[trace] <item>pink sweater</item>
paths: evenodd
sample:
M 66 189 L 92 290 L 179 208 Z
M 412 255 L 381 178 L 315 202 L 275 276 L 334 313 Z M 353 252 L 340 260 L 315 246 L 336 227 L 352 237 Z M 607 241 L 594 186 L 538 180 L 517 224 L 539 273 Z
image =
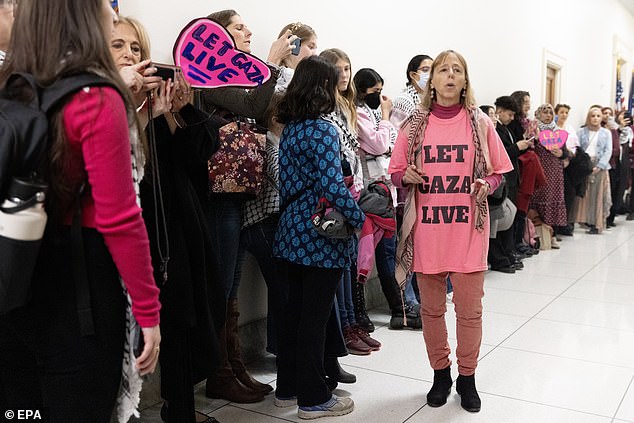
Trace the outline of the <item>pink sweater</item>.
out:
M 389 120 L 381 120 L 379 124 L 379 128 L 375 130 L 375 122 L 373 117 L 368 115 L 367 111 L 362 107 L 357 107 L 357 135 L 361 148 L 367 153 L 376 156 L 386 154 L 392 146 L 392 142 L 390 138 L 390 130 L 395 128 Z
M 68 179 L 81 178 L 83 166 L 87 175 L 90 188 L 82 203 L 82 226 L 96 229 L 104 238 L 107 247 L 132 299 L 132 308 L 135 318 L 142 327 L 152 327 L 159 323 L 160 304 L 158 298 L 159 291 L 154 281 L 147 232 L 138 206 L 132 180 L 131 149 L 124 103 L 117 91 L 109 87 L 94 87 L 77 92 L 63 109 L 64 128 L 70 145 L 70 155 L 66 169 Z M 72 216 L 67 216 L 66 223 L 72 221 Z

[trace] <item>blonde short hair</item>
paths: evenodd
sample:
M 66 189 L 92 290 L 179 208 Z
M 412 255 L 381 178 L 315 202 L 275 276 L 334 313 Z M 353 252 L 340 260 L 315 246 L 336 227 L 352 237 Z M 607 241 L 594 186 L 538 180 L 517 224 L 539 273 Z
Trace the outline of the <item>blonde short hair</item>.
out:
M 136 19 L 131 17 L 119 16 L 115 26 L 123 24 L 130 25 L 128 26 L 132 27 L 136 34 L 140 45 L 141 51 L 141 56 L 140 60 L 142 61 L 150 58 L 150 44 L 149 37 L 143 25 Z
M 467 63 L 463 56 L 459 53 L 453 50 L 445 50 L 438 55 L 432 64 L 430 74 L 422 99 L 421 98 L 422 107 L 427 110 L 431 110 L 431 106 L 434 99 L 432 96 L 431 82 L 434 76 L 436 70 L 440 65 L 444 63 L 448 56 L 452 54 L 456 56 L 461 65 L 464 68 L 466 85 L 463 92 L 460 97 L 460 102 L 464 108 L 470 108 L 475 106 L 476 102 L 470 82 Z

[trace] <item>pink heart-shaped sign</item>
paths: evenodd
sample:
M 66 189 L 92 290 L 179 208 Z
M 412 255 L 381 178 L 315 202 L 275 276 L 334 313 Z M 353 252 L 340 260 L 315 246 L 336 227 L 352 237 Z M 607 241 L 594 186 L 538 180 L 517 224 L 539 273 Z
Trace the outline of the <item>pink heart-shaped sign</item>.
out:
M 182 69 L 184 78 L 194 87 L 201 88 L 214 88 L 226 86 L 257 87 L 271 78 L 271 72 L 267 64 L 254 56 L 236 49 L 234 40 L 222 25 L 208 18 L 200 18 L 192 21 L 182 30 L 173 48 L 174 63 Z
M 539 133 L 539 138 L 540 144 L 549 150 L 556 148 L 562 149 L 565 144 L 568 137 L 568 132 L 562 129 L 558 129 L 554 131 L 550 130 L 544 130 Z

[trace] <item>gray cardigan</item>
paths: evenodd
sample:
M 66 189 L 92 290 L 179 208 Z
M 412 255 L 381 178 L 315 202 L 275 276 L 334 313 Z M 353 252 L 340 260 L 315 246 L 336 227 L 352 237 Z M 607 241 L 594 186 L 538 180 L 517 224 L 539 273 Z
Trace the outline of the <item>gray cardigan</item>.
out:
M 609 170 L 611 167 L 609 163 L 612 152 L 612 137 L 610 131 L 604 128 L 600 128 L 598 132 L 597 147 L 596 146 L 597 156 L 597 161 L 596 166 L 603 170 Z M 588 148 L 589 142 L 589 130 L 587 127 L 583 127 L 578 131 L 578 135 L 580 146 L 584 151 Z

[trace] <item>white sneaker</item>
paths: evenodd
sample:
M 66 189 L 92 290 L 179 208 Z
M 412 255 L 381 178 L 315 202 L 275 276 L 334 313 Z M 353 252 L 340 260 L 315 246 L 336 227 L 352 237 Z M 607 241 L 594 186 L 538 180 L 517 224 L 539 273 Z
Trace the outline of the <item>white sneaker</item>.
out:
M 295 396 L 287 398 L 283 398 L 275 396 L 274 399 L 274 404 L 276 407 L 285 408 L 295 406 L 297 406 L 297 397 Z
M 330 400 L 322 404 L 311 406 L 300 406 L 298 412 L 298 417 L 302 419 L 314 419 L 322 417 L 339 416 L 351 413 L 354 409 L 354 403 L 351 398 L 343 397 L 338 397 L 333 395 Z

